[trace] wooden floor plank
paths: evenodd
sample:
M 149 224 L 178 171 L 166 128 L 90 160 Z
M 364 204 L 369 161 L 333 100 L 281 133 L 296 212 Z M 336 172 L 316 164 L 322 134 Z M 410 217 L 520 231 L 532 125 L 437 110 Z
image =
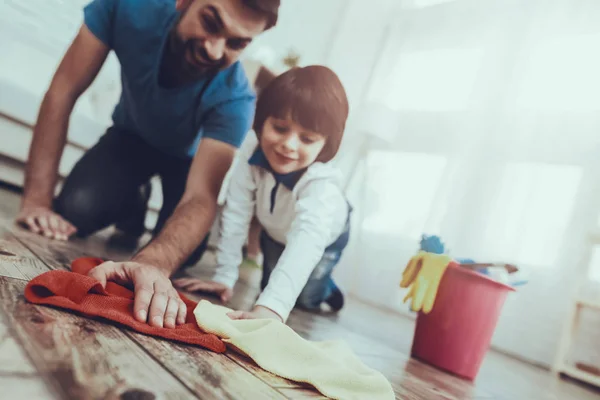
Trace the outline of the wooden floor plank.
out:
M 338 323 L 336 317 L 316 317 L 310 313 L 301 311 L 295 311 L 289 321 L 290 326 L 305 339 L 317 341 L 334 340 L 342 340 L 346 342 L 357 356 L 368 366 L 380 372 L 391 382 L 395 392 L 400 398 L 415 399 L 494 399 L 493 395 L 481 388 L 477 387 L 470 382 L 451 375 L 413 359 L 404 353 L 395 349 L 387 343 L 356 332 L 345 326 Z
M 179 379 L 188 389 L 203 399 L 220 399 L 224 398 L 241 399 L 249 398 L 274 399 L 284 399 L 285 397 L 235 362 L 224 355 L 220 355 L 197 347 L 178 344 L 153 338 L 125 330 L 124 334 L 140 346 L 164 368 Z M 42 261 L 49 265 L 69 266 L 72 260 L 78 257 L 91 255 L 72 243 L 56 242 L 37 237 L 25 232 L 21 232 L 17 235 L 22 242 L 40 257 Z
M 56 399 L 57 397 L 46 384 L 37 370 L 27 357 L 24 351 L 11 333 L 4 313 L 0 312 L 0 388 L 2 388 L 2 397 L 10 399 Z
M 497 399 L 496 396 L 477 387 L 470 382 L 448 374 L 414 359 L 408 359 L 404 361 L 398 360 L 389 360 L 389 364 L 387 367 L 382 365 L 379 360 L 379 367 L 386 371 L 396 394 L 408 399 L 435 399 L 458 400 L 490 400 Z M 395 371 L 390 374 L 392 367 Z
M 348 296 L 346 305 L 338 316 L 320 315 L 293 311 L 288 324 L 306 338 L 314 340 L 337 339 L 346 340 L 366 364 L 382 372 L 391 381 L 398 399 L 474 399 L 523 400 L 536 399 L 553 400 L 566 399 L 597 400 L 600 392 L 567 380 L 558 380 L 547 371 L 492 351 L 488 354 L 475 384 L 466 382 L 409 358 L 409 354 L 414 331 L 414 321 L 396 313 L 369 305 Z M 85 240 L 75 239 L 67 243 L 54 242 L 23 231 L 16 231 L 18 238 L 55 268 L 67 268 L 74 257 L 85 254 L 112 259 L 126 258 L 130 254 L 111 247 L 106 240 L 106 232 Z M 262 370 L 250 362 L 234 355 L 228 355 L 230 359 L 241 365 L 252 374 L 264 382 L 271 385 L 288 398 L 319 396 L 315 391 L 304 389 Z M 240 284 L 235 287 L 236 294 L 229 307 L 249 309 L 254 302 L 259 290 L 260 270 L 242 270 L 240 272 Z M 12 226 L 20 200 L 20 196 L 0 189 L 0 220 L 4 219 Z M 215 265 L 214 254 L 208 253 L 199 266 L 187 271 L 192 275 L 204 276 Z M 5 267 L 4 274 L 18 275 L 14 267 Z M 0 265 L 16 261 L 3 259 Z M 25 364 L 20 371 L 26 374 L 28 370 Z M 19 274 L 19 279 L 25 279 L 25 275 Z M 4 381 L 0 379 L 0 385 L 4 388 Z M 0 361 L 3 353 L 0 347 Z M 242 399 L 250 398 L 242 395 Z
M 282 388 L 278 389 L 286 398 L 291 400 L 310 399 L 315 399 L 324 400 L 329 398 L 322 395 L 314 389 L 290 388 Z
M 193 397 L 187 388 L 168 373 L 145 352 L 119 329 L 111 325 L 48 307 L 36 306 L 26 302 L 22 296 L 26 282 L 0 276 L 0 306 L 12 330 L 40 373 L 65 399 L 114 398 L 133 396 L 144 396 L 148 398 L 169 399 L 183 399 Z
M 8 231 L 2 223 L 0 223 L 0 276 L 4 276 L 16 279 L 29 280 L 42 273 L 48 271 L 48 267 L 43 263 L 39 262 L 35 256 Z
M 251 358 L 233 351 L 226 354 L 232 360 L 259 378 L 273 388 L 282 389 L 305 389 L 302 384 L 280 377 L 265 370 L 258 366 Z
M 37 262 L 35 256 L 31 254 L 29 250 L 13 238 L 5 237 L 0 240 L 0 276 L 2 276 L 29 281 L 36 276 L 49 270 L 45 264 Z
M 201 399 L 286 399 L 280 393 L 225 355 L 212 352 L 196 347 L 154 339 L 134 332 L 127 332 L 128 336 L 135 340 L 167 369 L 176 376 Z
M 70 242 L 65 242 L 52 240 L 30 232 L 20 228 L 13 228 L 12 232 L 15 237 L 34 254 L 38 257 L 51 269 L 70 269 L 70 265 L 73 259 L 72 255 L 76 247 Z M 95 255 L 77 249 L 78 256 L 93 256 Z
M 68 241 L 59 241 L 43 237 L 16 226 L 9 227 L 10 231 L 15 238 L 28 248 L 36 255 L 46 261 L 52 269 L 70 269 L 70 265 L 74 257 L 89 256 L 117 261 L 127 259 L 131 256 L 134 250 L 127 250 L 111 248 L 106 237 L 94 236 L 87 239 L 72 238 Z

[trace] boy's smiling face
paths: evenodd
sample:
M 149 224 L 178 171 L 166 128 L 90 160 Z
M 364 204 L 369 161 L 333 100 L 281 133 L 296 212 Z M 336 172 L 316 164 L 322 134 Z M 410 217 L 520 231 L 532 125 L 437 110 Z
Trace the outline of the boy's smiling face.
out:
M 303 169 L 314 163 L 324 146 L 326 139 L 324 135 L 320 133 L 307 130 L 290 119 L 279 119 L 270 117 L 265 120 L 260 137 L 260 145 L 269 163 L 275 172 L 281 174 L 286 174 Z

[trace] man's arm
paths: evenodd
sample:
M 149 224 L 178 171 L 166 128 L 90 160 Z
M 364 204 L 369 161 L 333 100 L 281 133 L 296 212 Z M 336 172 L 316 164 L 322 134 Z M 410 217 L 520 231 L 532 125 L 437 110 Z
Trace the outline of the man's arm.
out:
M 165 274 L 169 276 L 182 265 L 202 241 L 210 230 L 216 214 L 218 196 L 224 179 L 232 163 L 235 153 L 235 147 L 229 144 L 214 139 L 206 138 L 201 141 L 190 170 L 184 194 L 173 214 L 166 223 L 160 234 L 134 257 L 133 261 L 155 265 L 163 270 Z
M 66 140 L 70 115 L 78 98 L 90 85 L 98 73 L 111 49 L 93 35 L 84 24 L 61 62 L 43 99 L 33 134 L 26 170 L 24 193 L 20 214 L 17 220 L 33 231 L 59 239 L 65 239 L 75 231 L 74 227 L 52 211 L 52 202 L 59 163 Z
M 133 283 L 135 289 L 134 316 L 141 322 L 147 322 L 156 327 L 174 328 L 176 324 L 184 324 L 187 311 L 186 307 L 168 278 L 189 256 L 202 241 L 208 232 L 216 214 L 218 196 L 222 183 L 235 155 L 235 146 L 210 138 L 203 138 L 200 143 L 189 173 L 185 191 L 179 204 L 159 235 L 153 240 L 129 262 L 106 262 L 91 270 L 89 274 L 104 285 L 110 280 L 123 284 Z
M 238 163 L 232 173 L 228 187 L 226 198 L 227 198 L 220 215 L 220 228 L 216 254 L 217 270 L 212 279 L 182 278 L 173 281 L 174 286 L 190 292 L 196 291 L 215 294 L 219 296 L 224 304 L 233 296 L 233 289 L 239 275 L 238 270 L 239 266 L 242 261 L 241 250 L 248 235 L 250 222 L 254 213 L 256 187 L 250 166 L 246 160 L 249 158 L 256 146 L 256 141 L 249 137 L 240 152 Z

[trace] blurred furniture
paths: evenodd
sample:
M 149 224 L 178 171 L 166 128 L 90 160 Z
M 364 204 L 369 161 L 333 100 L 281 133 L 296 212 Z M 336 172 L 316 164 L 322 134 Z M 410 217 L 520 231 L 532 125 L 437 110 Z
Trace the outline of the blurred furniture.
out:
M 600 376 L 580 368 L 575 364 L 568 360 L 571 349 L 578 331 L 581 314 L 584 309 L 591 309 L 600 312 L 600 300 L 590 300 L 583 297 L 579 297 L 582 291 L 577 290 L 577 296 L 573 301 L 570 307 L 569 317 L 564 325 L 562 336 L 559 343 L 559 347 L 553 367 L 553 371 L 557 374 L 563 374 L 587 383 L 600 387 Z M 582 273 L 583 279 L 587 279 L 594 249 L 596 246 L 600 246 L 600 230 L 589 234 L 586 252 L 582 258 Z M 581 288 L 584 284 L 580 282 Z

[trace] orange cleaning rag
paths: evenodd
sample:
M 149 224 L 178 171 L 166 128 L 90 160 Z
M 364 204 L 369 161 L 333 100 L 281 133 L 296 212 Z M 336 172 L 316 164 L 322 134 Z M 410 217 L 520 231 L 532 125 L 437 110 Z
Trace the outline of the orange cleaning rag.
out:
M 175 328 L 157 328 L 136 320 L 133 315 L 134 293 L 130 290 L 113 282 L 108 282 L 105 288 L 95 279 L 86 275 L 90 270 L 104 261 L 102 259 L 85 257 L 73 261 L 71 265 L 72 271 L 55 270 L 44 273 L 31 280 L 25 288 L 25 298 L 31 303 L 49 305 L 71 310 L 88 317 L 101 317 L 127 326 L 140 333 L 185 343 L 198 345 L 219 353 L 225 352 L 226 348 L 224 343 L 214 334 L 205 333 L 198 326 L 193 312 L 197 304 L 179 293 L 181 298 L 187 305 L 186 323 Z

